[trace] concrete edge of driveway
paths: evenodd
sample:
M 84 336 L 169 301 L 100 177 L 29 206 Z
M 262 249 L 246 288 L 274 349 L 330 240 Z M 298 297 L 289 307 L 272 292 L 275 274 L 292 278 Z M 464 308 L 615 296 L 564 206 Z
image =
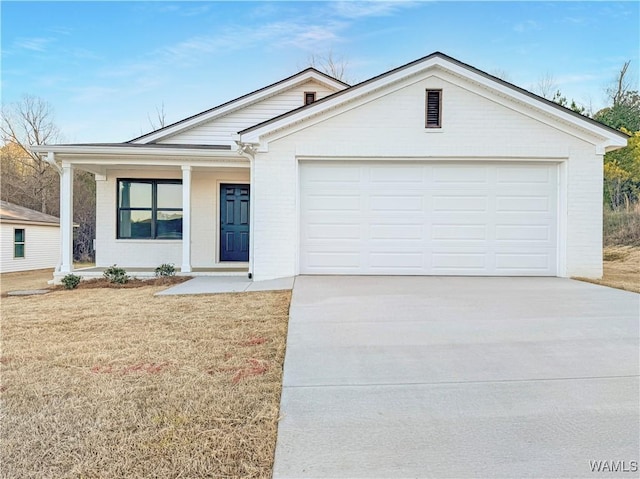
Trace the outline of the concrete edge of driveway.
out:
M 212 277 L 200 276 L 157 293 L 158 296 L 171 295 L 215 294 L 241 292 L 275 291 L 280 290 L 292 290 L 295 277 L 289 277 L 263 281 L 253 281 L 247 278 L 232 276 L 221 277 L 223 276 Z

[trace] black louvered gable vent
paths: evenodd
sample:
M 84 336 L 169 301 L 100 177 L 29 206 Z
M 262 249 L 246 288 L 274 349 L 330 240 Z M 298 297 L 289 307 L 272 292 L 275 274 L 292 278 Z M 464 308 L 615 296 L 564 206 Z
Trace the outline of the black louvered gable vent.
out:
M 441 106 L 442 90 L 426 90 L 426 128 L 441 128 Z

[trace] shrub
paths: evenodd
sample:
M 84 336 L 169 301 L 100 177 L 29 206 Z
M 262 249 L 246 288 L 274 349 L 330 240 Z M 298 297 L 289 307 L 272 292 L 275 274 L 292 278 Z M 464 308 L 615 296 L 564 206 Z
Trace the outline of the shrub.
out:
M 126 270 L 118 267 L 114 263 L 114 265 L 106 269 L 103 274 L 104 276 L 110 283 L 125 284 L 129 281 L 130 277 L 126 274 Z
M 155 276 L 158 277 L 164 277 L 175 276 L 176 272 L 176 267 L 172 264 L 164 263 L 155 269 Z
M 65 288 L 66 289 L 74 289 L 78 286 L 81 281 L 81 277 L 77 275 L 71 274 L 67 274 L 67 275 L 63 277 L 61 281 Z

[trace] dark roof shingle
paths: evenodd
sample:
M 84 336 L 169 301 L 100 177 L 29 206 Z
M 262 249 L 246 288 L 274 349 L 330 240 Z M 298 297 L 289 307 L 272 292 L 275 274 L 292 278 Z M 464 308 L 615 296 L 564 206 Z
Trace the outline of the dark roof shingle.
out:
M 16 222 L 33 223 L 46 223 L 59 225 L 59 218 L 18 205 L 4 201 L 0 201 L 0 220 L 4 220 Z

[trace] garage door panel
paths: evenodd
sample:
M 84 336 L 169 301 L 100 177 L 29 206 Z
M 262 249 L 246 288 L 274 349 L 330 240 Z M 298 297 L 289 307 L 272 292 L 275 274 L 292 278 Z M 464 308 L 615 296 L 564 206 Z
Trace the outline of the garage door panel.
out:
M 328 223 L 324 224 L 312 224 L 308 226 L 306 236 L 307 240 L 338 239 L 359 239 L 361 236 L 361 229 L 359 225 L 333 223 L 331 224 Z
M 388 252 L 380 253 L 372 252 L 369 256 L 369 264 L 370 268 L 388 269 L 394 270 L 399 268 L 404 269 L 423 270 L 424 253 L 420 251 L 412 253 L 407 252 L 407 253 Z
M 353 271 L 359 270 L 360 266 L 360 253 L 332 252 L 309 252 L 307 260 L 307 267 L 329 272 L 340 269 L 345 270 L 349 269 Z
M 537 241 L 542 241 L 549 242 L 552 238 L 552 231 L 549 225 L 532 225 L 521 224 L 517 225 L 496 225 L 495 234 L 495 239 L 499 240 L 528 241 L 526 242 Z
M 312 212 L 317 211 L 348 211 L 361 212 L 361 199 L 359 196 L 347 195 L 339 195 L 333 194 L 331 195 L 314 195 L 309 197 L 307 203 L 308 211 Z
M 516 270 L 520 271 L 527 270 L 533 270 L 546 271 L 550 267 L 551 255 L 547 253 L 542 252 L 540 253 L 530 253 L 526 254 L 520 253 L 496 253 L 496 269 L 500 271 L 512 271 Z
M 460 240 L 485 240 L 487 237 L 487 225 L 481 224 L 433 224 L 431 230 L 432 231 L 431 238 L 435 240 L 457 241 Z
M 451 273 L 456 274 L 463 271 L 473 270 L 477 272 L 482 272 L 486 270 L 487 264 L 487 259 L 485 253 L 454 253 L 434 252 L 432 255 L 432 269 L 437 274 Z
M 394 195 L 388 194 L 386 195 L 371 195 L 369 198 L 369 206 L 372 212 L 385 211 L 383 212 L 396 211 L 399 213 L 404 213 L 410 211 L 423 211 L 424 207 L 424 200 L 422 195 Z
M 551 203 L 548 196 L 525 196 L 521 195 L 517 196 L 511 195 L 509 196 L 498 196 L 496 199 L 496 212 L 503 212 L 524 213 L 535 212 L 544 212 L 546 213 L 551 211 Z
M 407 240 L 422 240 L 424 237 L 424 225 L 408 224 L 398 223 L 400 224 L 373 224 L 369 226 L 369 237 L 373 240 L 395 240 L 399 238 Z
M 472 185 L 487 185 L 489 180 L 486 168 L 479 166 L 437 166 L 433 168 L 433 179 L 435 184 L 444 184 L 448 187 L 455 185 L 463 185 L 467 186 Z
M 433 210 L 443 212 L 470 212 L 487 211 L 488 207 L 488 201 L 485 195 L 433 195 Z
M 555 275 L 557 259 L 557 168 L 554 164 L 480 163 L 395 163 L 382 161 L 353 163 L 317 162 L 301 163 L 300 272 L 304 274 L 418 274 L 456 275 Z M 343 179 L 346 171 L 349 181 Z
M 551 185 L 555 182 L 555 176 L 550 168 L 545 164 L 541 165 L 529 165 L 507 166 L 496 166 L 496 175 L 497 183 L 502 184 L 528 185 L 534 183 L 540 184 L 541 183 Z
M 379 187 L 383 188 L 387 185 L 391 183 L 397 188 L 398 183 L 405 185 L 407 183 L 420 184 L 423 182 L 424 168 L 421 166 L 407 166 L 400 169 L 393 166 L 377 166 L 375 165 L 370 168 L 369 178 L 372 183 L 376 183 Z

